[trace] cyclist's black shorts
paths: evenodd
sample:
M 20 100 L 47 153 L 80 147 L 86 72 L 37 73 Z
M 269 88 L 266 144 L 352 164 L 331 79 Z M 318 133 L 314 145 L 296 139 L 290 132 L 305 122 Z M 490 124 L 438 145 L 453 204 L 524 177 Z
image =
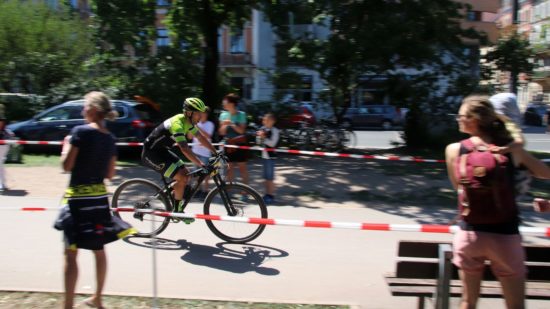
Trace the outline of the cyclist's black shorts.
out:
M 184 162 L 173 152 L 167 148 L 156 148 L 150 149 L 147 147 L 143 147 L 142 155 L 141 156 L 142 162 L 145 166 L 149 167 L 168 178 L 173 178 L 176 173 L 182 168 L 184 168 Z

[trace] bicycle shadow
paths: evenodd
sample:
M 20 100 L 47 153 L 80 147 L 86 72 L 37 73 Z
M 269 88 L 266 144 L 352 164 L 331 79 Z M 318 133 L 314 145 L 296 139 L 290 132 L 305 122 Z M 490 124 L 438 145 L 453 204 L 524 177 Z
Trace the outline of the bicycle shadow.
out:
M 229 272 L 240 274 L 250 272 L 255 272 L 262 275 L 269 276 L 275 276 L 280 274 L 280 271 L 274 268 L 263 266 L 261 265 L 271 258 L 287 257 L 289 253 L 283 250 L 266 246 L 251 244 L 242 244 L 220 243 L 216 244 L 216 247 L 192 243 L 185 240 L 179 240 L 178 243 L 184 250 L 189 250 L 180 258 L 184 261 L 194 265 L 203 266 Z
M 124 238 L 123 237 L 123 241 L 131 245 L 132 245 L 144 248 L 151 249 L 154 247 L 158 250 L 167 250 L 172 251 L 177 250 L 181 250 L 183 249 L 178 242 L 169 239 L 161 238 L 150 238 L 135 236 L 129 236 Z
M 199 244 L 195 244 L 182 239 L 176 241 L 163 238 L 147 238 L 130 236 L 123 239 L 126 243 L 140 247 L 150 249 L 154 247 L 158 250 L 181 250 L 188 251 L 180 258 L 184 261 L 194 265 L 207 267 L 229 272 L 240 274 L 250 272 L 255 272 L 262 275 L 269 276 L 275 276 L 280 274 L 280 271 L 274 268 L 263 266 L 262 265 L 271 258 L 280 258 L 289 256 L 289 253 L 281 249 L 261 245 L 251 244 L 234 244 L 225 242 L 217 243 L 215 247 Z

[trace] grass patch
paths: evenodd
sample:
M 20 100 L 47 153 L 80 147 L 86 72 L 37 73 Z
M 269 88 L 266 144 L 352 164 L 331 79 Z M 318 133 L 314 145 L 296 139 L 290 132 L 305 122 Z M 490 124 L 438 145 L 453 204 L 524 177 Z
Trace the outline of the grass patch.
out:
M 59 155 L 43 154 L 24 154 L 23 156 L 22 163 L 6 163 L 6 166 L 23 167 L 48 166 L 61 166 L 60 159 Z
M 158 308 L 202 308 L 214 309 L 253 308 L 265 309 L 272 308 L 290 309 L 293 308 L 318 309 L 341 308 L 350 308 L 347 306 L 323 305 L 291 304 L 267 303 L 237 302 L 214 301 L 194 300 L 176 299 L 160 298 L 158 301 Z M 63 293 L 18 292 L 0 291 L 0 308 L 58 308 L 62 307 Z M 104 296 L 103 305 L 107 308 L 122 308 L 143 309 L 152 307 L 152 299 L 147 297 L 108 296 Z M 84 301 L 89 295 L 78 295 L 75 301 L 75 305 Z M 90 308 L 83 305 L 74 307 L 77 308 Z
M 25 167 L 48 166 L 56 166 L 61 167 L 60 159 L 60 155 L 48 154 L 34 154 L 24 154 L 23 157 L 22 163 L 6 163 L 5 165 L 8 167 Z M 133 158 L 122 158 L 117 161 L 117 166 L 124 167 L 133 167 L 140 166 L 140 160 Z

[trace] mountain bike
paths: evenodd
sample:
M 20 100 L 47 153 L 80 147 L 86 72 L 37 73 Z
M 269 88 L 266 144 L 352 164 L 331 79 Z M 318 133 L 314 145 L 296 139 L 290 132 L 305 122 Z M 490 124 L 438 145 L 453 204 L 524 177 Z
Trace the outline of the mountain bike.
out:
M 206 168 L 200 168 L 188 173 L 189 183 L 185 188 L 183 209 L 185 210 L 190 202 L 198 191 L 202 182 L 210 175 L 215 185 L 204 198 L 203 209 L 204 214 L 220 216 L 268 218 L 267 208 L 262 198 L 258 192 L 249 186 L 235 182 L 226 182 L 221 172 L 227 167 L 227 161 L 223 155 L 218 155 L 211 159 Z M 172 212 L 175 208 L 176 202 L 173 196 L 173 186 L 176 182 L 162 178 L 163 187 L 147 179 L 136 178 L 125 181 L 118 186 L 113 195 L 112 208 L 134 208 L 134 210 L 150 210 L 164 212 Z M 208 227 L 215 235 L 225 241 L 233 243 L 246 243 L 255 239 L 266 229 L 264 224 L 251 224 L 212 220 L 205 220 Z M 184 219 L 169 218 L 142 212 L 121 212 L 113 211 L 114 215 L 133 225 L 140 232 L 134 236 L 149 237 L 156 236 L 166 229 L 170 222 L 177 222 Z

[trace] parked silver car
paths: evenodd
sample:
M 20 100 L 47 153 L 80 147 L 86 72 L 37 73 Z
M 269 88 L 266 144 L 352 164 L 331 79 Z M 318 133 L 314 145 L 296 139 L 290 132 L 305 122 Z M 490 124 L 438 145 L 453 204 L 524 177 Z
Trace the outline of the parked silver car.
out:
M 401 115 L 401 111 L 396 107 L 391 105 L 368 105 L 363 107 L 353 108 L 349 108 L 346 112 L 342 120 L 342 126 L 347 129 L 351 129 L 363 127 L 380 127 L 385 130 L 388 130 L 395 126 L 401 125 L 403 118 Z

